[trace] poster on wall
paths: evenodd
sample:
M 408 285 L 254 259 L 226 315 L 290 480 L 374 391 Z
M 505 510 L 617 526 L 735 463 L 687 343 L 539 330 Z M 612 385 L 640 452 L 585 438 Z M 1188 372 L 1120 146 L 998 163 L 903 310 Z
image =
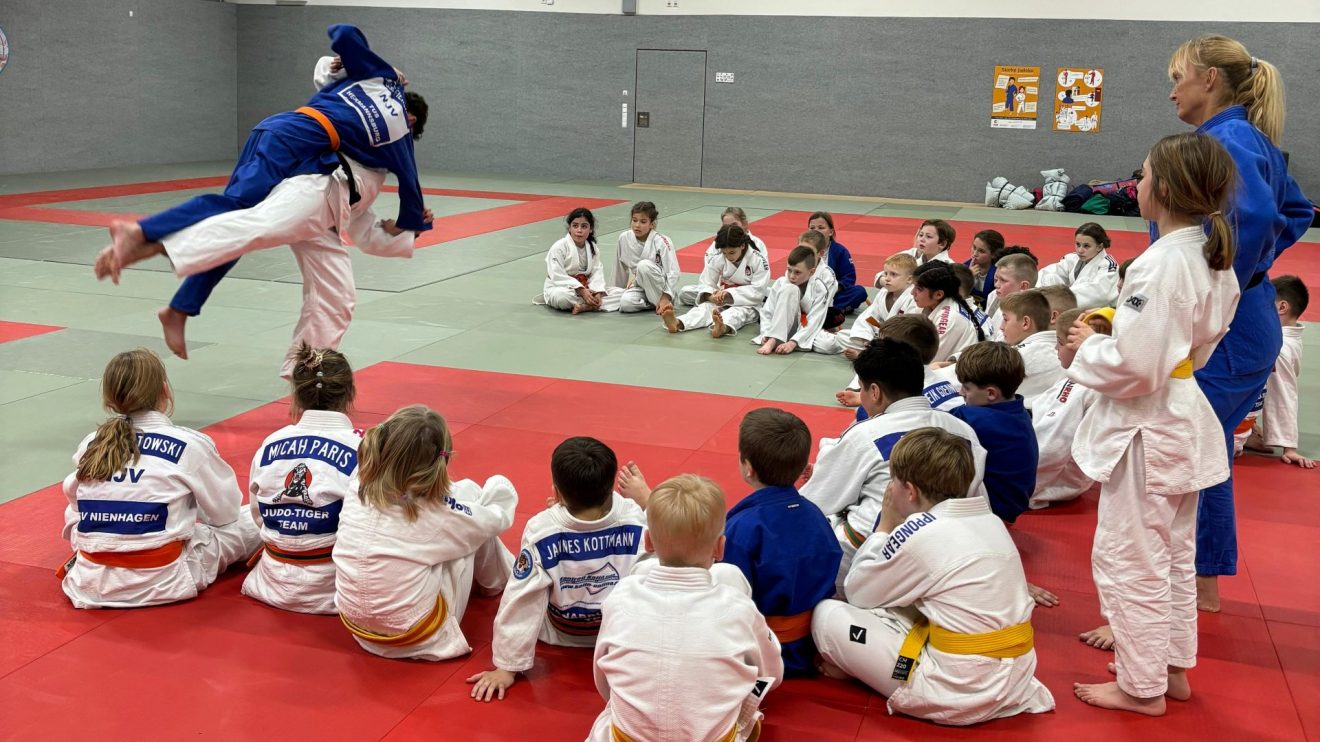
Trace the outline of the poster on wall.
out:
M 1093 133 L 1099 132 L 1102 101 L 1103 69 L 1095 68 L 1059 68 L 1054 105 L 1054 130 Z
M 1004 66 L 995 66 L 992 95 L 991 128 L 1035 129 L 1037 125 L 1038 93 L 1040 77 L 1040 67 Z
M 7 65 L 9 54 L 9 47 L 7 39 L 1 27 L 0 29 L 0 72 L 2 72 Z

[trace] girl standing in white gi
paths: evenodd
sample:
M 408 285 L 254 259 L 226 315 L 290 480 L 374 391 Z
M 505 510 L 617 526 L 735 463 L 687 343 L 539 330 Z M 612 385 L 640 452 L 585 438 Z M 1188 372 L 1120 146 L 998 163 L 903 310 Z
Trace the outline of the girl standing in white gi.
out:
M 60 571 L 64 591 L 76 608 L 151 606 L 194 598 L 232 564 L 246 558 L 261 544 L 253 522 L 241 514 L 242 494 L 232 469 L 220 456 L 211 439 L 200 432 L 174 425 L 166 415 L 172 411 L 173 395 L 161 360 L 148 349 L 138 349 L 117 354 L 108 364 L 102 378 L 102 403 L 114 415 L 83 440 L 73 458 L 78 469 L 64 480 L 63 490 L 68 500 L 63 533 L 76 553 Z
M 332 349 L 314 349 L 304 343 L 292 357 L 292 411 L 300 416 L 296 424 L 286 426 L 267 437 L 253 457 L 249 482 L 251 515 L 260 529 L 264 547 L 241 589 L 244 594 L 284 610 L 318 614 L 335 614 L 335 571 L 331 557 L 344 500 L 353 494 L 352 477 L 356 474 L 361 436 L 345 413 L 355 396 L 354 374 L 344 355 Z
M 618 311 L 626 313 L 639 312 L 652 307 L 656 314 L 662 314 L 666 308 L 672 309 L 680 271 L 674 247 L 669 238 L 655 230 L 658 220 L 658 210 L 651 201 L 640 201 L 633 206 L 630 213 L 630 228 L 619 235 L 615 267 L 610 283 L 608 295 L 618 303 Z
M 546 257 L 547 274 L 542 293 L 533 302 L 576 314 L 587 311 L 609 311 L 617 308 L 617 300 L 611 303 L 614 307 L 607 307 L 605 303 L 607 289 L 594 231 L 595 219 L 590 210 L 580 207 L 573 210 L 566 218 L 568 233 L 550 247 Z
M 1076 297 L 1078 307 L 1082 309 L 1112 306 L 1118 295 L 1118 263 L 1106 252 L 1111 245 L 1110 237 L 1099 224 L 1089 222 L 1079 226 L 1075 233 L 1075 252 L 1067 254 L 1059 261 L 1040 270 L 1037 283 L 1038 287 L 1060 285 L 1069 287 Z
M 1183 701 L 1191 695 L 1186 670 L 1196 664 L 1195 532 L 1198 491 L 1227 479 L 1229 471 L 1214 411 L 1191 374 L 1207 360 L 1227 330 L 1240 294 L 1233 266 L 1234 240 L 1223 210 L 1235 184 L 1236 168 L 1222 145 L 1205 134 L 1179 134 L 1158 141 L 1145 162 L 1137 196 L 1143 217 L 1157 224 L 1160 236 L 1130 267 L 1113 321 L 1113 337 L 1098 335 L 1084 321 L 1075 322 L 1060 356 L 1069 378 L 1102 394 L 1079 426 L 1072 453 L 1082 471 L 1102 484 L 1092 561 L 1097 591 L 1114 635 L 1117 682 L 1075 685 L 1075 695 L 1090 705 L 1154 715 L 1165 713 L 1165 695 Z
M 357 496 L 346 497 L 333 555 L 336 572 L 336 603 L 342 622 L 366 651 L 383 657 L 445 660 L 471 651 L 459 625 L 473 588 L 489 596 L 502 591 L 512 571 L 513 558 L 498 538 L 512 523 L 518 495 L 507 478 L 495 475 L 482 486 L 467 479 L 451 483 L 447 468 L 453 452 L 452 439 L 442 416 L 424 406 L 416 405 L 400 409 L 387 420 L 367 432 L 360 446 Z
M 937 260 L 918 267 L 914 274 L 913 300 L 916 305 L 935 325 L 940 338 L 940 347 L 934 362 L 944 361 L 970 345 L 986 340 L 985 334 L 980 325 L 972 319 L 976 315 L 961 296 L 961 283 L 955 274 Z

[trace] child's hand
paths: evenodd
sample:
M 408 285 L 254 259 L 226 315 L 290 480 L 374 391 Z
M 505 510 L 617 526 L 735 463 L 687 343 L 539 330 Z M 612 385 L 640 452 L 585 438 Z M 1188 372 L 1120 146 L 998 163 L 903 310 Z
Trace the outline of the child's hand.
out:
M 843 356 L 848 360 L 855 360 L 860 355 L 860 351 L 854 348 L 847 348 L 843 350 Z
M 337 73 L 343 69 L 343 65 L 342 60 L 339 56 L 335 56 L 332 60 L 329 67 L 331 73 Z
M 1028 583 L 1027 586 L 1029 594 L 1037 605 L 1045 607 L 1053 607 L 1058 605 L 1060 601 L 1056 595 L 1049 591 L 1034 584 Z
M 795 351 L 798 347 L 797 342 L 793 340 L 789 340 L 775 347 L 775 353 L 787 355 Z
M 497 696 L 499 700 L 503 700 L 505 696 L 505 691 L 516 682 L 516 673 L 494 669 L 468 677 L 466 683 L 475 684 L 471 694 L 472 698 L 479 701 L 488 702 Z
M 397 227 L 394 219 L 384 219 L 379 224 L 380 228 L 392 236 L 396 237 L 403 233 L 404 230 Z
M 719 290 L 709 295 L 708 301 L 717 305 L 722 306 L 729 300 L 728 290 Z
M 875 530 L 879 532 L 892 533 L 905 519 L 898 510 L 897 503 L 897 498 L 888 496 L 883 497 L 882 511 L 881 516 L 876 526 Z
M 1076 320 L 1069 329 L 1066 343 L 1064 347 L 1071 351 L 1075 352 L 1085 340 L 1095 334 L 1095 330 L 1091 326 L 1085 322 L 1085 313 Z
M 1315 468 L 1315 461 L 1300 455 L 1295 448 L 1289 448 L 1285 447 L 1282 454 L 1281 461 L 1286 464 L 1294 464 L 1302 468 L 1309 469 Z

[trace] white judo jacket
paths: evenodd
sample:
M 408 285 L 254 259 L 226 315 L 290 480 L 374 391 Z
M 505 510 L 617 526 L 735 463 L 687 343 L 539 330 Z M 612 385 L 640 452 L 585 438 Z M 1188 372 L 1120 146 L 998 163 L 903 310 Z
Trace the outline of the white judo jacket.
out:
M 1048 330 L 1032 334 L 1014 347 L 1022 357 L 1025 368 L 1025 376 L 1016 393 L 1023 396 L 1026 408 L 1034 411 L 1034 398 L 1056 386 L 1065 376 L 1057 351 L 1058 340 L 1055 330 Z
M 1106 482 L 1135 435 L 1141 433 L 1146 460 L 1146 486 L 1152 494 L 1177 495 L 1197 491 L 1226 480 L 1229 472 L 1219 421 L 1195 379 L 1169 377 L 1182 361 L 1190 358 L 1195 369 L 1203 366 L 1229 328 L 1240 294 L 1234 271 L 1212 271 L 1201 253 L 1206 238 L 1200 227 L 1186 227 L 1161 237 L 1130 265 L 1114 320 L 1113 336 L 1093 335 L 1083 342 L 1066 373 L 1069 378 L 1097 392 L 1100 397 L 1084 418 L 1073 445 L 1073 456 L 1084 473 L 1096 481 Z
M 733 263 L 725 259 L 720 251 L 708 259 L 698 280 L 697 295 L 713 293 L 723 289 L 727 289 L 734 306 L 744 306 L 759 307 L 764 302 L 770 281 L 770 266 L 764 252 L 754 247 L 747 247 L 740 261 Z
M 594 246 L 589 243 L 580 248 L 575 244 L 571 236 L 567 234 L 549 247 L 546 257 L 547 275 L 543 290 L 546 294 L 556 289 L 573 293 L 583 286 L 576 276 L 583 275 L 587 277 L 587 287 L 594 293 L 602 293 L 606 291 L 603 268 L 600 259 L 598 246 Z
M 586 521 L 574 517 L 561 503 L 534 515 L 526 524 L 510 582 L 506 586 L 495 620 L 492 654 L 497 669 L 519 672 L 532 668 L 537 640 L 564 646 L 594 646 L 601 621 L 601 605 L 622 578 L 630 574 L 643 550 L 643 533 L 646 515 L 635 502 L 614 493 L 610 512 L 600 520 Z
M 1083 266 L 1076 252 L 1067 254 L 1059 261 L 1040 270 L 1037 285 L 1041 288 L 1054 285 L 1062 285 L 1070 288 L 1076 296 L 1079 308 L 1084 309 L 1113 306 L 1118 296 L 1118 263 L 1103 249 Z
M 860 547 L 845 581 L 847 602 L 864 609 L 915 608 L 932 623 L 957 633 L 970 634 L 999 630 L 1030 621 L 1034 603 L 1028 592 L 1020 556 L 1003 522 L 991 511 L 987 498 L 973 497 L 938 502 L 929 512 L 912 514 L 892 533 L 877 532 Z M 1036 658 L 1034 650 L 1015 658 L 998 659 L 972 655 L 949 655 L 926 645 L 908 683 L 899 687 L 888 699 L 889 710 L 951 725 L 966 725 L 1020 713 L 1040 713 L 1054 709 L 1054 700 L 1048 689 L 1035 678 Z
M 633 285 L 637 264 L 643 260 L 649 260 L 660 269 L 664 277 L 664 291 L 672 297 L 676 295 L 680 271 L 675 249 L 670 239 L 657 231 L 652 230 L 644 243 L 638 241 L 630 228 L 619 234 L 615 267 L 608 285 L 613 288 L 627 289 Z
M 1300 373 L 1303 350 L 1303 327 L 1299 325 L 1283 326 L 1283 344 L 1273 372 L 1267 382 L 1262 413 L 1263 437 L 1265 445 L 1294 448 L 1298 447 L 1298 380 Z
M 966 317 L 953 299 L 946 298 L 926 315 L 935 325 L 940 340 L 939 349 L 933 361 L 937 362 L 947 360 L 964 349 L 978 342 L 977 328 L 974 320 Z
M 783 666 L 779 643 L 747 593 L 714 576 L 711 569 L 649 566 L 649 570 L 622 580 L 606 600 L 594 660 L 595 685 L 607 703 L 588 736 L 589 742 L 612 742 L 612 726 L 636 741 L 716 742 L 735 729 L 733 740 L 746 740 L 761 717 L 758 707 L 765 694 L 782 680 Z
M 1072 455 L 1073 443 L 1082 420 L 1098 397 L 1095 392 L 1067 378 L 1063 378 L 1051 389 L 1036 397 L 1032 411 L 1032 421 L 1037 440 L 1039 455 L 1037 469 L 1036 488 L 1030 500 L 1032 509 L 1047 507 L 1050 503 L 1075 499 L 1092 486 L 1093 482 L 1078 466 Z

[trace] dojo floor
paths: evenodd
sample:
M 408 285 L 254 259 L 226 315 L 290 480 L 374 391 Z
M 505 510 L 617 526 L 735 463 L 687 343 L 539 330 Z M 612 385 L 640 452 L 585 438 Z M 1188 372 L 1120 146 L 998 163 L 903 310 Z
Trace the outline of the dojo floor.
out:
M 77 442 L 101 420 L 98 375 L 113 352 L 142 345 L 166 355 L 155 314 L 179 283 L 160 258 L 127 273 L 120 287 L 94 281 L 89 265 L 115 215 L 149 213 L 223 184 L 229 163 L 0 177 L 0 478 L 0 739 L 221 739 L 581 739 L 603 703 L 593 686 L 589 651 L 539 646 L 536 666 L 503 703 L 475 704 L 462 680 L 487 666 L 495 599 L 475 599 L 463 624 L 475 653 L 443 664 L 382 660 L 360 651 L 333 617 L 309 617 L 273 610 L 239 595 L 241 572 L 232 571 L 194 602 L 134 611 L 76 611 L 68 605 L 52 572 L 68 553 L 59 536 L 63 500 L 58 487 Z M 574 317 L 530 305 L 540 289 L 545 248 L 562 234 L 562 216 L 578 204 L 593 208 L 606 261 L 634 200 L 653 199 L 661 211 L 660 229 L 679 245 L 683 270 L 695 272 L 725 205 L 742 205 L 772 252 L 776 274 L 811 210 L 830 210 L 866 284 L 889 253 L 908 247 L 921 217 L 945 217 L 960 231 L 953 254 L 964 260 L 972 234 L 989 225 L 1051 262 L 1070 248 L 1077 215 L 761 193 L 659 189 L 580 181 L 551 182 L 427 173 L 422 180 L 439 223 L 410 262 L 354 255 L 359 291 L 357 315 L 342 348 L 359 371 L 358 424 L 374 425 L 403 403 L 425 402 L 444 413 L 456 433 L 455 472 L 462 477 L 510 476 L 523 496 L 518 520 L 504 539 L 512 546 L 549 491 L 549 451 L 567 435 L 595 435 L 644 468 L 653 482 L 684 470 L 712 476 L 724 486 L 732 503 L 746 493 L 736 474 L 736 429 L 742 413 L 763 405 L 784 406 L 805 418 L 816 437 L 836 434 L 851 418 L 831 397 L 850 375 L 843 360 L 806 354 L 761 358 L 743 336 L 713 342 L 706 333 L 666 334 L 654 314 Z M 1040 678 L 1055 693 L 1058 710 L 960 730 L 888 715 L 882 699 L 861 686 L 821 679 L 787 682 L 765 701 L 765 740 L 985 739 L 1320 739 L 1320 475 L 1251 455 L 1237 463 L 1241 563 L 1239 576 L 1223 581 L 1224 612 L 1201 617 L 1201 664 L 1191 675 L 1195 696 L 1160 720 L 1094 710 L 1072 698 L 1072 681 L 1103 681 L 1108 654 L 1080 645 L 1075 635 L 1099 622 L 1088 562 L 1095 493 L 1076 503 L 1023 517 L 1013 530 L 1031 579 L 1060 593 L 1062 606 L 1035 611 Z M 166 360 L 177 398 L 175 421 L 210 433 L 245 485 L 251 454 L 262 438 L 287 420 L 286 389 L 276 375 L 300 302 L 298 272 L 287 249 L 245 256 L 189 326 L 191 360 Z M 1320 332 L 1308 328 L 1302 394 L 1302 452 L 1320 456 Z M 1295 272 L 1320 290 L 1320 233 L 1313 231 L 1272 272 Z M 1103 217 L 1119 260 L 1135 255 L 1147 241 L 1140 220 Z M 396 198 L 386 193 L 375 210 L 392 216 Z

